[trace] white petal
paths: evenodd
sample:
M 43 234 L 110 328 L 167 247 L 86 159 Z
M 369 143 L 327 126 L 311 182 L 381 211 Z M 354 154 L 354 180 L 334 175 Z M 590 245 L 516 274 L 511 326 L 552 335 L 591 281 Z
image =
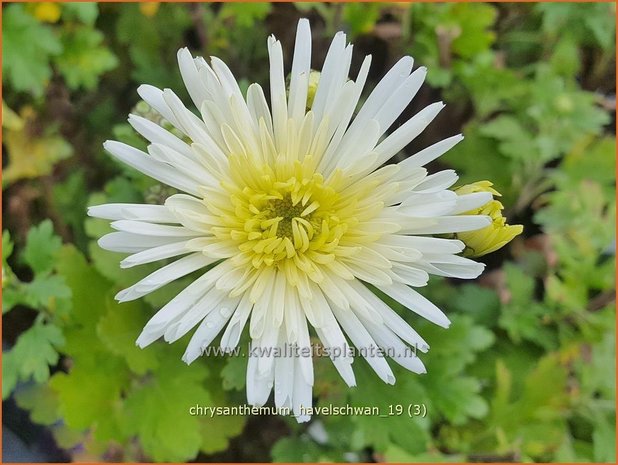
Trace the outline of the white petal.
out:
M 378 164 L 383 164 L 405 147 L 425 129 L 445 106 L 442 102 L 437 102 L 426 107 L 411 118 L 382 141 L 374 150 L 379 154 Z M 422 166 L 428 162 L 424 162 L 416 166 Z M 417 158 L 414 162 L 424 161 Z M 402 161 L 399 165 L 403 168 Z M 400 179 L 405 179 L 402 175 Z
M 286 139 L 287 108 L 282 49 L 279 41 L 275 40 L 274 36 L 268 37 L 268 46 L 270 69 L 270 78 L 271 100 L 275 145 L 280 152 L 285 145 Z
M 190 364 L 203 353 L 203 351 L 214 339 L 228 321 L 238 305 L 239 298 L 234 299 L 226 299 L 219 304 L 218 308 L 212 308 L 203 320 L 198 328 L 192 337 L 182 358 L 185 363 Z
M 249 299 L 249 293 L 245 293 L 242 297 L 221 339 L 220 345 L 223 350 L 233 350 L 238 344 L 243 330 L 249 317 L 253 305 Z
M 451 137 L 438 142 L 422 150 L 402 161 L 397 165 L 402 169 L 394 178 L 398 180 L 405 180 L 410 174 L 410 172 L 434 160 L 444 154 L 462 140 L 463 140 L 463 136 L 460 134 Z M 396 131 L 380 145 L 388 143 L 387 142 L 391 137 L 395 137 Z M 379 145 L 376 150 L 381 149 Z M 394 145 L 395 140 L 391 141 Z M 400 150 L 399 148 L 395 153 Z M 386 151 L 386 148 L 382 149 Z
M 157 143 L 167 146 L 188 157 L 192 155 L 189 145 L 167 130 L 155 123 L 138 115 L 130 114 L 128 118 L 128 121 L 135 130 L 150 142 Z
M 111 227 L 119 231 L 148 236 L 164 236 L 180 238 L 185 237 L 203 236 L 202 232 L 191 230 L 183 226 L 171 226 L 167 225 L 150 223 L 141 221 L 129 220 L 118 220 L 111 223 Z
M 201 298 L 213 286 L 213 277 L 225 269 L 225 262 L 210 270 L 193 282 L 178 294 L 152 317 L 145 326 L 136 343 L 141 348 L 145 347 L 163 335 L 170 324 L 177 320 L 189 310 L 193 304 Z
M 490 192 L 476 192 L 474 193 L 466 194 L 458 196 L 457 201 L 456 207 L 452 213 L 455 214 L 460 214 L 472 210 L 479 208 L 492 200 L 493 196 Z
M 118 220 L 123 219 L 138 220 L 159 223 L 177 223 L 174 216 L 165 206 L 142 204 L 112 203 L 101 205 L 88 207 L 88 215 L 93 217 L 111 220 Z
M 131 267 L 152 262 L 185 254 L 195 250 L 193 250 L 187 246 L 189 241 L 181 241 L 163 245 L 138 252 L 127 257 L 120 262 L 120 267 L 123 268 L 132 268 Z
M 351 310 L 346 310 L 340 309 L 336 306 L 331 307 L 335 315 L 347 334 L 379 377 L 387 384 L 395 384 L 395 377 L 383 356 L 378 355 L 378 346 L 373 339 L 365 327 Z
M 429 346 L 423 338 L 399 315 L 383 301 L 364 285 L 356 281 L 352 283 L 360 294 L 369 302 L 373 305 L 376 311 L 379 312 L 385 325 L 406 342 L 423 352 L 427 352 Z
M 487 226 L 491 223 L 491 219 L 487 216 L 475 215 L 460 215 L 456 216 L 446 216 L 429 219 L 431 223 L 422 223 L 419 218 L 410 217 L 398 220 L 402 227 L 401 233 L 427 234 L 437 234 L 461 232 L 480 229 Z
M 116 158 L 137 170 L 165 184 L 191 194 L 199 195 L 199 187 L 197 183 L 180 174 L 177 170 L 170 166 L 157 161 L 145 153 L 135 148 L 123 143 L 115 141 L 106 141 L 103 145 L 106 150 Z
M 425 78 L 427 71 L 426 67 L 420 67 L 409 76 L 385 101 L 380 109 L 373 118 L 379 123 L 383 133 L 387 131 L 395 120 L 400 116 L 403 111 L 409 104 L 420 88 Z
M 171 236 L 146 236 L 138 234 L 134 234 L 125 232 L 115 232 L 103 235 L 97 242 L 102 249 L 114 252 L 133 253 L 140 252 L 152 248 L 176 242 L 180 238 Z
M 380 287 L 380 290 L 406 307 L 430 321 L 438 325 L 446 328 L 450 325 L 450 321 L 442 311 L 427 299 L 406 285 L 398 283 L 391 284 L 393 285 Z
M 179 123 L 163 97 L 163 91 L 151 85 L 142 85 L 138 87 L 137 91 L 141 98 L 160 114 L 175 127 L 179 127 Z
M 195 253 L 179 259 L 174 262 L 159 269 L 141 280 L 132 286 L 118 293 L 115 298 L 122 302 L 133 300 L 152 292 L 170 282 L 215 262 L 217 260 L 205 256 L 201 253 Z
M 311 50 L 312 40 L 310 26 L 308 20 L 303 18 L 298 23 L 295 44 L 290 82 L 290 100 L 288 104 L 288 116 L 296 120 L 300 124 L 305 113 L 308 88 L 308 81 L 311 63 Z
M 208 92 L 204 84 L 200 78 L 195 61 L 187 48 L 180 48 L 177 54 L 177 57 L 180 71 L 183 81 L 188 92 L 196 107 L 199 109 L 202 103 L 208 96 Z

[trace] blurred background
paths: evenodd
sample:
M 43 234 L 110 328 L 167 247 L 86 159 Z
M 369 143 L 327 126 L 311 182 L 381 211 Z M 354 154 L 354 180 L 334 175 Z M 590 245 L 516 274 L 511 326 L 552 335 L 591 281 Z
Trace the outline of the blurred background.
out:
M 3 461 L 370 461 L 425 462 L 464 461 L 615 462 L 615 4 L 605 3 L 322 4 L 11 3 L 3 4 L 2 211 Z M 438 140 L 462 132 L 466 139 L 429 169 L 456 168 L 462 184 L 487 178 L 500 190 L 510 224 L 524 224 L 525 232 L 507 247 L 483 259 L 489 266 L 474 283 L 435 278 L 421 291 L 444 309 L 454 322 L 448 331 L 433 326 L 400 307 L 400 312 L 433 347 L 423 359 L 429 372 L 421 377 L 395 368 L 396 386 L 384 386 L 361 359 L 354 363 L 359 387 L 349 390 L 326 359 L 316 359 L 315 405 L 379 406 L 385 414 L 391 406 L 425 405 L 427 416 L 314 416 L 310 424 L 297 425 L 295 419 L 273 416 L 222 416 L 211 418 L 188 415 L 189 405 L 233 406 L 243 404 L 246 358 L 202 358 L 188 368 L 180 360 L 186 341 L 137 349 L 133 342 L 150 315 L 192 279 L 179 280 L 142 300 L 117 306 L 111 296 L 153 269 L 119 270 L 119 255 L 99 250 L 94 239 L 107 231 L 105 222 L 85 218 L 85 206 L 110 201 L 159 203 L 171 190 L 113 161 L 103 152 L 102 141 L 111 138 L 145 147 L 126 122 L 128 112 L 158 118 L 138 97 L 135 89 L 142 83 L 171 88 L 188 102 L 176 64 L 176 50 L 186 45 L 196 54 L 222 57 L 245 88 L 252 82 L 268 83 L 266 37 L 272 32 L 282 41 L 289 71 L 296 21 L 308 16 L 313 28 L 313 68 L 320 69 L 332 34 L 343 29 L 354 44 L 353 77 L 366 53 L 374 55 L 369 90 L 404 53 L 415 57 L 415 66 L 428 66 L 427 82 L 396 126 L 429 103 L 443 99 L 448 106 L 428 129 L 398 156 L 399 160 Z

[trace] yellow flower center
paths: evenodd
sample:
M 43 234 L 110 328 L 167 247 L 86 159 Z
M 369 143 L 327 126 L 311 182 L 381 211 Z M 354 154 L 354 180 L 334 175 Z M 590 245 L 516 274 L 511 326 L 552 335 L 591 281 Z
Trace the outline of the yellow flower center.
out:
M 234 217 L 228 220 L 229 227 L 213 228 L 214 233 L 218 238 L 232 240 L 247 259 L 248 255 L 254 268 L 275 265 L 279 267 L 292 260 L 300 269 L 311 269 L 310 262 L 325 263 L 335 259 L 334 253 L 349 225 L 355 221 L 353 217 L 343 218 L 339 216 L 342 204 L 341 199 L 335 188 L 338 176 L 326 182 L 321 174 L 313 173 L 313 159 L 308 155 L 302 162 L 279 160 L 274 164 L 274 169 L 267 164 L 248 167 L 243 157 L 230 156 L 232 183 L 221 183 L 230 195 L 230 203 L 234 211 Z

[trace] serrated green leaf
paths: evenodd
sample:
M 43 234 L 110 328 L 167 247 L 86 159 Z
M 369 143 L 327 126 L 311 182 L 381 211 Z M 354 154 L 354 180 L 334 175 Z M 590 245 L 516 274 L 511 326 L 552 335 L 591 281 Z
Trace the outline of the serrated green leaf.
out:
M 119 440 L 123 439 L 121 424 L 124 419 L 124 413 L 120 413 L 122 408 L 121 393 L 128 386 L 128 373 L 118 359 L 110 358 L 99 358 L 95 364 L 89 365 L 80 362 L 73 366 L 69 373 L 56 373 L 50 380 L 49 384 L 52 390 L 57 394 L 63 419 L 70 428 L 77 431 L 89 429 L 93 429 L 96 437 L 102 440 L 108 440 L 112 438 Z
M 408 404 L 426 404 L 427 410 L 427 415 L 432 416 L 431 398 L 419 382 L 419 376 L 404 370 L 394 370 L 398 375 L 394 386 L 383 383 L 364 361 L 355 365 L 355 374 L 358 386 L 349 391 L 349 404 L 353 407 L 377 407 L 380 415 L 385 415 L 384 418 L 363 414 L 355 415 L 349 418 L 355 426 L 358 444 L 359 448 L 366 446 L 371 446 L 382 453 L 392 443 L 396 444 L 411 453 L 418 453 L 426 450 L 429 439 L 427 430 L 429 425 L 428 418 L 408 416 Z M 401 405 L 404 412 L 398 416 L 395 409 L 397 405 Z M 380 428 L 376 428 L 376 421 L 380 421 Z
M 203 440 L 199 449 L 205 453 L 213 453 L 225 450 L 229 444 L 229 440 L 242 432 L 247 417 L 238 415 L 228 415 L 222 412 L 224 414 L 211 416 L 206 415 L 201 417 L 201 427 Z M 226 393 L 220 388 L 216 386 L 212 386 L 209 390 L 209 395 L 210 399 L 200 404 L 205 405 L 209 405 L 216 408 L 220 407 L 223 408 L 230 406 L 230 402 L 227 399 Z
M 251 28 L 255 23 L 263 20 L 270 12 L 272 8 L 271 4 L 265 2 L 257 3 L 227 3 L 223 4 L 218 16 L 220 20 L 233 19 L 238 27 Z
M 247 368 L 247 357 L 233 356 L 228 356 L 225 365 L 221 372 L 222 381 L 224 389 L 229 390 L 241 390 L 245 387 Z
M 67 286 L 62 276 L 54 275 L 50 276 L 35 276 L 34 280 L 29 283 L 24 284 L 21 289 L 25 297 L 24 301 L 33 308 L 39 310 L 43 308 L 47 309 L 51 314 L 55 314 L 60 307 L 61 313 L 66 312 L 68 303 L 67 301 L 71 296 L 71 291 Z
M 3 378 L 6 377 L 7 388 L 5 390 L 3 382 L 3 397 L 7 396 L 18 381 L 26 381 L 32 378 L 36 383 L 44 383 L 50 376 L 50 366 L 56 365 L 59 359 L 58 348 L 62 346 L 65 340 L 62 332 L 58 327 L 51 324 L 36 323 L 20 335 L 14 347 L 3 355 Z
M 505 446 L 530 456 L 540 456 L 547 451 L 557 447 L 562 442 L 566 429 L 564 415 L 568 405 L 567 380 L 567 371 L 556 354 L 550 353 L 542 358 L 536 367 L 526 375 L 522 392 L 514 394 L 512 388 L 512 372 L 503 364 L 497 363 L 497 385 L 493 400 L 489 422 L 499 441 Z
M 99 12 L 98 6 L 96 2 L 67 2 L 62 4 L 62 13 L 63 19 L 76 19 L 87 25 L 92 26 L 94 25 L 98 16 Z
M 54 264 L 54 258 L 62 244 L 61 239 L 55 235 L 52 222 L 49 220 L 45 220 L 38 225 L 32 227 L 28 233 L 25 247 L 21 256 L 24 262 L 30 266 L 35 273 L 42 274 L 50 272 Z
M 189 414 L 189 407 L 197 405 L 208 405 L 210 399 L 208 391 L 204 388 L 204 378 L 208 372 L 185 366 L 180 360 L 169 359 L 160 365 L 157 376 L 145 381 L 143 385 L 131 391 L 126 398 L 127 421 L 125 425 L 128 433 L 138 435 L 145 454 L 156 461 L 185 461 L 194 458 L 200 449 L 203 439 L 201 432 L 199 417 Z
M 143 374 L 157 367 L 158 363 L 157 356 L 158 352 L 152 348 L 145 350 L 136 346 L 135 342 L 148 319 L 147 309 L 141 302 L 131 302 L 120 305 L 112 301 L 107 301 L 107 311 L 98 322 L 97 333 L 103 342 L 111 352 L 125 359 L 130 369 L 137 374 Z
M 76 26 L 75 28 L 69 29 L 63 33 L 62 40 L 64 49 L 63 53 L 55 58 L 55 63 L 71 89 L 83 88 L 92 89 L 96 86 L 100 75 L 115 68 L 118 63 L 116 56 L 106 47 L 102 45 L 104 37 L 100 31 L 84 26 Z
M 318 462 L 321 454 L 321 450 L 319 446 L 312 442 L 293 437 L 285 437 L 278 440 L 271 449 L 271 455 L 274 463 L 299 463 Z
M 3 55 L 2 66 L 5 78 L 14 90 L 30 92 L 35 97 L 40 97 L 52 73 L 49 63 L 50 59 L 62 52 L 62 44 L 51 28 L 36 21 L 34 17 L 26 13 L 22 4 L 15 3 L 4 8 L 2 21 L 3 29 Z
M 15 398 L 17 405 L 21 408 L 29 411 L 31 420 L 37 424 L 50 426 L 55 423 L 60 419 L 58 398 L 55 392 L 50 388 L 48 384 L 31 384 L 25 386 L 15 393 Z

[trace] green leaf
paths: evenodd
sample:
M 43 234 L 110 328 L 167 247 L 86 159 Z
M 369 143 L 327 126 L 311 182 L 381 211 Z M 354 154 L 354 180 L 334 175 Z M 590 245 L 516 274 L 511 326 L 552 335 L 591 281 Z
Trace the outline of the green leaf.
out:
M 271 449 L 271 455 L 274 463 L 304 463 L 319 462 L 321 454 L 321 448 L 313 442 L 294 437 L 285 437 L 278 440 Z
M 50 388 L 48 384 L 31 384 L 25 386 L 15 393 L 15 398 L 17 405 L 21 408 L 29 411 L 31 420 L 35 423 L 48 426 L 54 424 L 60 419 L 58 398 L 55 392 Z
M 189 414 L 189 407 L 197 405 L 208 405 L 210 399 L 208 391 L 204 388 L 204 379 L 207 373 L 201 366 L 188 367 L 177 359 L 166 359 L 160 366 L 155 377 L 148 380 L 128 394 L 126 400 L 126 426 L 128 434 L 137 434 L 146 455 L 155 461 L 178 462 L 195 458 L 203 442 L 200 425 L 200 418 Z
M 32 269 L 36 274 L 44 274 L 50 272 L 54 265 L 55 256 L 62 244 L 61 240 L 54 232 L 51 220 L 45 220 L 38 225 L 32 227 L 28 233 L 25 247 L 22 254 L 22 258 Z
M 257 22 L 263 21 L 270 12 L 272 8 L 270 3 L 263 2 L 263 3 L 256 2 L 256 3 L 223 3 L 218 15 L 219 19 L 223 20 L 228 19 L 233 19 L 238 27 L 251 28 Z
M 408 416 L 408 404 L 426 404 L 427 410 L 427 415 L 432 416 L 431 398 L 419 382 L 419 375 L 411 373 L 406 370 L 395 369 L 393 361 L 390 364 L 398 375 L 394 385 L 389 385 L 380 380 L 366 362 L 358 362 L 354 369 L 358 387 L 349 390 L 349 404 L 353 407 L 377 407 L 380 415 L 387 415 L 383 418 L 361 414 L 353 416 L 349 419 L 355 424 L 357 447 L 371 446 L 382 453 L 390 444 L 396 444 L 411 453 L 419 453 L 425 450 L 429 441 L 429 435 L 427 430 L 429 426 L 428 418 Z M 397 410 L 393 410 L 397 405 L 401 405 L 404 411 L 401 415 L 393 414 Z M 376 421 L 380 421 L 380 428 L 376 428 Z
M 504 115 L 496 118 L 489 122 L 484 124 L 480 130 L 482 135 L 494 138 L 498 140 L 501 153 L 515 160 L 524 160 L 533 156 L 538 152 L 533 142 L 533 134 L 523 127 L 516 117 L 511 115 Z
M 22 4 L 17 3 L 6 6 L 3 10 L 3 54 L 2 67 L 5 78 L 15 91 L 26 91 L 37 97 L 41 96 L 45 87 L 51 76 L 52 72 L 49 64 L 50 58 L 62 52 L 62 44 L 51 28 L 39 23 L 30 15 L 26 13 Z
M 126 388 L 128 380 L 128 373 L 116 358 L 99 358 L 96 363 L 91 365 L 78 362 L 71 369 L 69 373 L 56 373 L 50 380 L 49 384 L 53 391 L 57 394 L 63 419 L 70 428 L 77 431 L 93 428 L 96 437 L 102 440 L 114 439 L 123 440 L 121 424 L 125 417 L 122 412 L 121 391 Z
M 118 63 L 116 56 L 106 47 L 102 45 L 104 37 L 100 31 L 84 26 L 78 26 L 63 31 L 62 40 L 64 51 L 55 60 L 58 69 L 65 79 L 68 86 L 72 89 L 84 88 L 90 90 L 97 85 L 100 75 L 116 67 Z
M 534 293 L 535 279 L 522 269 L 508 262 L 504 267 L 505 277 L 509 291 L 509 300 L 502 307 L 498 325 L 508 332 L 510 338 L 516 343 L 527 340 L 539 345 L 548 349 L 555 347 L 557 341 L 555 335 L 548 325 L 552 320 L 553 316 L 549 308 L 534 300 Z
M 130 369 L 137 374 L 143 374 L 157 367 L 158 363 L 156 347 L 150 347 L 146 349 L 141 349 L 134 344 L 148 319 L 148 311 L 141 302 L 131 302 L 122 304 L 109 300 L 107 304 L 108 310 L 99 321 L 97 327 L 97 333 L 103 342 L 111 352 L 125 359 Z
M 10 232 L 7 230 L 3 230 L 2 235 L 2 261 L 3 267 L 6 266 L 7 259 L 12 255 L 13 249 L 14 244 L 13 243 L 10 236 Z
M 8 380 L 6 390 L 3 382 L 3 398 L 9 395 L 17 381 L 26 381 L 31 378 L 38 383 L 42 383 L 48 379 L 50 374 L 49 366 L 55 366 L 59 359 L 58 348 L 64 344 L 65 340 L 60 328 L 51 324 L 35 323 L 32 327 L 20 335 L 14 347 L 8 352 L 4 354 L 3 367 L 3 374 Z
M 241 390 L 245 387 L 248 357 L 236 356 L 228 356 L 224 367 L 221 371 L 221 375 L 224 389 L 229 390 Z
M 432 392 L 432 405 L 438 410 L 451 422 L 456 425 L 464 424 L 470 418 L 482 419 L 488 412 L 488 403 L 480 396 L 481 386 L 480 381 L 476 378 L 460 376 L 456 378 L 451 378 L 439 376 L 434 376 L 430 373 L 425 383 L 428 392 Z
M 453 307 L 462 313 L 473 318 L 475 323 L 479 323 L 486 328 L 493 327 L 497 323 L 500 306 L 499 298 L 496 292 L 492 289 L 473 284 L 464 284 L 458 288 L 459 291 L 452 301 Z
M 54 207 L 65 223 L 70 226 L 75 244 L 82 250 L 86 249 L 87 239 L 84 229 L 84 211 L 86 210 L 88 197 L 87 193 L 88 189 L 83 169 L 75 169 L 64 181 L 55 183 L 53 187 L 53 196 L 52 200 Z
M 550 353 L 539 360 L 538 365 L 526 375 L 522 393 L 513 393 L 512 382 L 513 375 L 505 365 L 499 362 L 497 366 L 497 383 L 494 395 L 488 427 L 495 432 L 496 439 L 503 443 L 503 447 L 534 457 L 538 457 L 550 450 L 557 448 L 562 441 L 566 430 L 565 414 L 568 408 L 567 379 L 567 370 L 560 362 L 558 355 Z
M 598 463 L 615 463 L 616 459 L 616 438 L 615 415 L 615 411 L 610 420 L 601 416 L 598 416 L 593 434 L 593 440 L 594 460 Z
M 372 32 L 373 28 L 380 17 L 381 11 L 381 5 L 376 3 L 346 3 L 343 7 L 343 17 L 350 27 L 350 33 L 353 38 L 359 35 Z
M 89 26 L 94 26 L 99 13 L 97 2 L 67 2 L 62 4 L 62 13 L 63 19 L 76 19 Z
M 67 313 L 70 309 L 70 303 L 71 291 L 66 284 L 63 276 L 53 275 L 49 276 L 45 275 L 36 275 L 33 281 L 24 284 L 19 288 L 23 296 L 22 302 L 39 311 L 44 309 L 51 315 L 58 315 L 63 318 L 67 318 Z
M 246 421 L 246 417 L 238 415 L 230 415 L 223 414 L 211 416 L 206 415 L 201 417 L 202 436 L 203 438 L 200 448 L 202 452 L 210 454 L 224 450 L 228 447 L 230 439 L 241 433 Z M 213 385 L 209 393 L 210 400 L 200 401 L 200 405 L 209 405 L 216 408 L 220 407 L 222 408 L 229 407 L 230 403 L 227 398 L 225 391 Z

